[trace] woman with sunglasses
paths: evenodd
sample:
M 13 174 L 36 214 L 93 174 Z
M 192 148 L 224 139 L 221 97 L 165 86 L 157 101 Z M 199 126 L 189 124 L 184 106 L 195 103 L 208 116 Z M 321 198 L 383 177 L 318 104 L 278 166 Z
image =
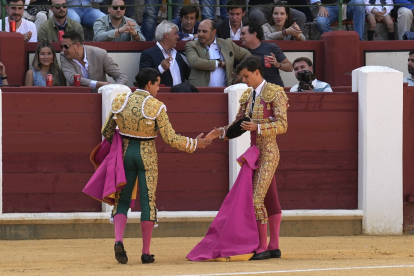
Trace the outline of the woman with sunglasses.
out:
M 37 38 L 39 42 L 59 42 L 59 38 L 58 33 L 62 29 L 65 33 L 71 31 L 75 31 L 80 34 L 84 41 L 84 33 L 81 24 L 67 17 L 68 8 L 67 7 L 66 0 L 51 0 L 52 5 L 51 10 L 53 14 L 53 17 L 51 17 L 38 29 L 38 33 Z
M 94 31 L 94 41 L 137 41 L 145 41 L 145 38 L 142 34 L 139 26 L 135 20 L 131 18 L 125 17 L 125 4 L 124 0 L 109 0 L 110 7 L 108 7 L 108 14 L 96 20 L 93 27 Z
M 305 41 L 306 39 L 301 30 L 299 26 L 296 22 L 293 22 L 293 18 L 289 7 L 274 6 L 272 10 L 272 15 L 268 23 L 264 24 L 262 27 L 264 34 L 264 40 L 290 40 Z
M 58 63 L 55 51 L 52 45 L 48 42 L 40 42 L 36 50 L 35 56 L 32 62 L 32 68 L 27 71 L 25 81 L 25 86 L 46 86 L 46 79 L 48 74 L 51 74 L 53 77 L 53 86 L 66 85 L 62 77 L 63 75 Z

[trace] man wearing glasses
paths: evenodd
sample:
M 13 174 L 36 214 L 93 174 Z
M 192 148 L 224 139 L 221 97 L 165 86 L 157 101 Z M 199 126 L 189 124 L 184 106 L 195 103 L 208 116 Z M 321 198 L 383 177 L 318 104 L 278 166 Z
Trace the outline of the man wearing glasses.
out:
M 129 18 L 125 16 L 125 4 L 124 0 L 109 0 L 109 4 L 112 7 L 108 7 L 108 14 L 96 20 L 94 24 L 94 41 L 145 41 L 145 38 L 142 34 L 139 26 L 134 19 Z
M 61 30 L 65 32 L 75 31 L 81 35 L 82 40 L 84 40 L 84 35 L 82 26 L 77 22 L 67 17 L 67 11 L 66 0 L 51 0 L 52 7 L 49 7 L 53 14 L 53 17 L 49 18 L 38 30 L 38 42 L 59 42 L 58 32 Z
M 10 26 L 9 22 L 13 19 L 16 23 L 16 32 L 22 34 L 25 42 L 37 42 L 37 30 L 35 24 L 23 18 L 24 6 L 24 0 L 7 0 L 6 10 L 7 14 L 5 28 L 5 32 L 10 32 Z M 0 22 L 1 25 L 1 19 Z
M 97 89 L 105 85 L 110 84 L 106 78 L 106 74 L 113 78 L 117 84 L 127 85 L 128 81 L 127 76 L 123 73 L 121 71 L 117 64 L 111 59 L 105 50 L 100 48 L 86 45 L 83 45 L 81 37 L 76 31 L 71 31 L 64 34 L 61 43 L 62 52 L 60 54 L 61 68 L 68 85 L 74 85 L 74 74 L 81 74 L 81 79 L 80 84 L 83 86 L 89 86 L 93 92 L 97 92 Z

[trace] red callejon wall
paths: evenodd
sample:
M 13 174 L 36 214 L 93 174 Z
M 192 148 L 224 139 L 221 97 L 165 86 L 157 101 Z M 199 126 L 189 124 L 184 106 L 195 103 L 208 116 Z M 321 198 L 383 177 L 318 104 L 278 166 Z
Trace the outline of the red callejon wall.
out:
M 3 94 L 3 209 L 5 213 L 18 212 L 88 212 L 101 210 L 101 204 L 80 192 L 94 171 L 89 161 L 89 153 L 101 140 L 101 95 L 87 93 L 69 88 L 63 88 L 61 93 L 54 88 L 47 88 L 51 93 L 22 92 L 22 88 L 5 88 Z M 289 128 L 287 133 L 278 137 L 281 154 L 281 161 L 276 176 L 283 209 L 355 209 L 357 205 L 357 93 L 287 93 L 291 104 L 288 114 Z M 157 203 L 159 211 L 218 210 L 228 191 L 229 180 L 228 171 L 228 143 L 217 140 L 208 149 L 199 149 L 193 154 L 183 153 L 169 147 L 157 137 L 157 149 L 159 153 L 159 180 L 157 192 Z M 160 93 L 157 97 L 166 104 L 170 120 L 177 133 L 193 137 L 227 123 L 228 96 L 222 92 L 188 94 Z M 70 90 L 81 93 L 64 93 Z M 139 204 L 133 209 L 139 211 Z M 25 88 L 30 91 L 36 88 Z M 14 94 L 13 90 L 21 91 Z
M 277 137 L 281 155 L 280 163 L 276 173 L 276 180 L 282 209 L 357 209 L 358 189 L 358 93 L 287 93 L 290 105 L 288 112 L 288 132 Z

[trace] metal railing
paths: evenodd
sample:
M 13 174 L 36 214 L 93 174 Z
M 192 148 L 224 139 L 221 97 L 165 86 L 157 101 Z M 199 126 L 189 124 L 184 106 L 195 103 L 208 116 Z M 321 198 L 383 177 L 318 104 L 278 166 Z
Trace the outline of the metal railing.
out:
M 364 4 L 349 4 L 351 3 L 344 4 L 342 0 L 338 0 L 338 3 L 330 4 L 326 4 L 322 6 L 339 6 L 338 17 L 338 28 L 342 30 L 342 15 L 343 5 L 354 6 L 367 6 Z M 6 7 L 7 3 L 6 0 L 0 0 L 0 8 L 2 21 L 1 28 L 2 31 L 5 31 L 5 25 L 6 23 L 4 19 L 6 18 Z M 167 4 L 152 4 L 148 6 L 162 6 L 167 5 L 167 16 L 168 20 L 172 20 L 172 6 L 177 5 L 181 5 L 175 3 L 171 0 L 167 0 Z M 314 5 L 295 5 L 295 6 L 284 4 L 277 4 L 277 6 L 296 7 L 314 7 Z M 375 4 L 369 6 L 402 6 L 407 4 L 390 4 L 388 5 L 376 4 Z M 87 6 L 77 5 L 67 5 L 67 7 L 81 7 L 85 8 L 88 7 L 92 7 L 96 8 L 96 6 L 91 5 Z M 227 5 L 203 5 L 206 6 L 223 7 L 227 7 Z M 132 5 L 123 5 L 127 7 L 133 6 L 138 7 L 143 5 L 134 4 Z M 99 5 L 99 7 L 109 7 L 112 5 Z M 253 7 L 270 6 L 268 5 L 256 5 Z M 27 5 L 18 5 L 21 6 L 29 6 Z M 44 5 L 38 5 L 41 6 L 46 6 Z M 35 4 L 31 6 L 36 6 Z

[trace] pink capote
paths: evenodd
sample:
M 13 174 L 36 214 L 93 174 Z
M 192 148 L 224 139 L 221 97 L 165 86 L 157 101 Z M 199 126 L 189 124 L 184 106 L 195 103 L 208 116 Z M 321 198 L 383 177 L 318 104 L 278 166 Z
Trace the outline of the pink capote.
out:
M 113 205 L 115 201 L 115 193 L 123 188 L 126 184 L 126 180 L 123 162 L 122 138 L 117 129 L 114 134 L 112 144 L 109 143 L 106 139 L 96 148 L 94 150 L 91 155 L 91 160 L 97 169 L 83 190 L 84 193 L 98 200 L 106 203 L 110 205 Z M 134 207 L 134 200 L 131 200 L 131 207 Z
M 206 235 L 193 249 L 187 256 L 188 259 L 194 261 L 202 261 L 252 253 L 256 250 L 259 244 L 258 232 L 253 204 L 252 183 L 254 169 L 258 167 L 259 150 L 254 144 L 242 155 L 237 160 L 242 167 L 232 188 L 224 200 L 222 205 L 216 217 L 212 223 Z

